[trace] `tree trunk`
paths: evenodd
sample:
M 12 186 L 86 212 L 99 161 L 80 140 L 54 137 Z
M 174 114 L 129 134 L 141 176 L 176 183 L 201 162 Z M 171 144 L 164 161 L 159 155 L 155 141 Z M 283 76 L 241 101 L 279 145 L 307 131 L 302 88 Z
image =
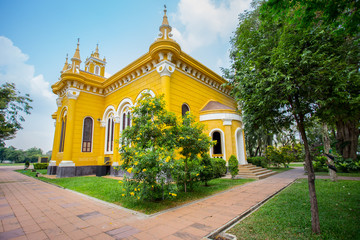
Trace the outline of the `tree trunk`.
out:
M 310 151 L 307 139 L 303 121 L 301 117 L 300 118 L 296 118 L 296 121 L 304 144 L 305 152 L 305 162 L 308 174 L 308 183 L 310 199 L 311 207 L 311 213 L 312 231 L 317 234 L 321 233 L 320 232 L 320 226 L 318 208 L 316 193 L 315 186 L 315 176 L 313 166 L 311 159 Z
M 259 153 L 260 146 L 257 146 L 255 154 L 255 156 L 258 156 L 258 151 Z
M 356 156 L 359 135 L 358 120 L 352 121 L 348 120 L 344 122 L 344 121 L 340 119 L 336 123 L 337 133 L 336 137 L 337 141 L 338 141 L 336 145 L 337 151 L 341 154 L 344 159 L 348 159 L 350 158 L 354 160 L 358 159 L 357 158 L 357 154 Z
M 328 127 L 326 123 L 323 123 L 322 130 L 322 135 L 324 151 L 325 154 L 329 154 L 330 146 L 330 140 L 329 136 Z M 337 181 L 337 176 L 335 171 L 330 168 L 329 167 L 329 172 L 331 180 L 332 181 Z M 334 161 L 326 155 L 325 155 L 327 159 L 328 164 L 334 166 Z

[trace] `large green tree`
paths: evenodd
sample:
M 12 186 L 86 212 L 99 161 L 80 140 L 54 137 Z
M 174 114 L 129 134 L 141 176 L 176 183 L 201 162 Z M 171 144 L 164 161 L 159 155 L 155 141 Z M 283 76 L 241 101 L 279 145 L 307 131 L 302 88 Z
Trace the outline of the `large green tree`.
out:
M 271 0 L 266 2 L 253 2 L 253 10 L 240 15 L 240 23 L 232 40 L 231 57 L 233 61 L 232 70 L 225 71 L 233 88 L 232 94 L 239 102 L 244 112 L 252 116 L 258 124 L 270 129 L 288 128 L 291 124 L 295 123 L 301 135 L 305 150 L 305 160 L 307 168 L 312 218 L 312 230 L 316 233 L 320 233 L 320 228 L 315 186 L 315 178 L 306 131 L 306 126 L 313 121 L 314 116 L 329 120 L 343 119 L 338 112 L 338 106 L 351 99 L 349 103 L 352 114 L 358 116 L 359 94 L 359 57 L 357 45 L 358 41 L 358 31 L 353 29 L 352 25 L 343 33 L 338 29 L 346 28 L 353 18 L 344 16 L 355 14 L 356 7 L 351 2 L 343 1 L 340 5 L 333 1 L 329 4 L 324 1 L 288 1 Z M 309 11 L 309 3 L 316 9 Z M 336 25 L 332 19 L 340 22 L 347 21 Z M 336 12 L 337 17 L 333 16 L 335 8 Z M 355 93 L 350 92 L 353 86 Z
M 312 58 L 317 53 L 323 63 L 318 65 L 318 73 L 315 77 L 323 82 L 321 91 L 321 95 L 318 96 L 319 111 L 317 113 L 322 120 L 336 126 L 337 130 L 337 150 L 345 159 L 351 158 L 355 161 L 359 135 L 360 107 L 360 79 L 359 75 L 360 49 L 359 44 L 360 14 L 359 12 L 360 2 L 355 0 L 343 1 L 338 1 L 334 0 L 330 1 L 323 0 L 309 1 L 291 1 L 269 0 L 266 5 L 266 11 L 268 11 L 279 20 L 286 19 L 293 27 L 295 24 L 297 29 L 310 29 L 316 33 L 318 43 L 322 42 L 323 45 L 317 45 L 314 47 L 309 47 L 308 59 Z
M 21 123 L 25 120 L 21 113 L 30 114 L 30 109 L 32 108 L 30 105 L 31 100 L 28 94 L 21 96 L 19 91 L 16 91 L 15 84 L 11 83 L 5 83 L 0 86 L 0 146 L 5 146 L 5 141 L 14 138 L 17 130 L 22 129 Z

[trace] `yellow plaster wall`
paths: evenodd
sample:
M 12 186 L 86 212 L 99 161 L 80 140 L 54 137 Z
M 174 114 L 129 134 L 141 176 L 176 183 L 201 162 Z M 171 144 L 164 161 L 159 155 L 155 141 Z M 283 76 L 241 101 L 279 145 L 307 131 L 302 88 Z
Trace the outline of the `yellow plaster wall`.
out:
M 125 86 L 118 90 L 108 95 L 105 99 L 105 103 L 103 111 L 110 105 L 114 106 L 114 107 L 116 111 L 121 101 L 126 98 L 130 98 L 134 105 L 135 103 L 136 98 L 143 90 L 148 89 L 152 90 L 156 95 L 161 94 L 161 89 L 160 78 L 159 74 L 155 71 L 153 71 L 139 79 L 129 83 L 127 86 Z
M 100 122 L 96 119 L 102 118 L 104 101 L 103 97 L 88 93 L 82 91 L 76 101 L 76 112 L 74 122 L 73 145 L 72 156 L 72 160 L 77 166 L 92 165 L 96 165 L 97 163 L 98 156 L 103 155 L 103 151 L 104 147 L 101 143 L 102 133 L 101 135 L 102 130 L 100 126 Z M 93 135 L 92 152 L 82 152 L 82 142 L 83 122 L 85 117 L 92 117 L 94 121 L 93 122 Z
M 191 113 L 196 116 L 196 119 L 199 120 L 200 111 L 210 100 L 217 101 L 225 105 L 232 107 L 236 110 L 236 102 L 231 98 L 215 90 L 200 82 L 177 70 L 171 76 L 170 90 L 171 96 L 171 105 L 170 110 L 174 112 L 178 115 L 181 115 L 181 107 L 183 103 L 187 103 L 189 105 Z

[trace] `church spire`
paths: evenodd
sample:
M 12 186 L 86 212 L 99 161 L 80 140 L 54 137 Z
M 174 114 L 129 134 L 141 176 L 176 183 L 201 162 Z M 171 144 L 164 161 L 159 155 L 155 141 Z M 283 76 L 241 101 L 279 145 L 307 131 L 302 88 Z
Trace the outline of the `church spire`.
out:
M 166 13 L 167 12 L 166 5 L 164 5 L 164 14 L 163 19 L 162 26 L 169 26 L 170 28 L 168 21 L 168 19 Z
M 159 28 L 160 31 L 158 40 L 171 40 L 172 34 L 171 35 L 172 28 L 169 24 L 168 19 L 166 13 L 167 12 L 166 5 L 164 5 L 164 14 L 162 24 Z
M 78 39 L 77 48 L 76 48 L 73 58 L 70 60 L 77 59 L 81 61 L 80 57 L 79 42 L 79 37 Z
M 90 55 L 97 58 L 99 58 L 99 50 L 98 45 L 97 43 L 95 52 Z
M 66 71 L 68 68 L 68 64 L 69 66 L 68 61 L 68 53 L 66 56 L 66 59 L 62 72 Z
M 79 37 L 78 39 L 77 48 L 76 48 L 73 58 L 71 58 L 72 64 L 72 68 L 74 73 L 79 73 L 80 69 L 80 65 L 81 61 L 80 57 L 79 42 Z

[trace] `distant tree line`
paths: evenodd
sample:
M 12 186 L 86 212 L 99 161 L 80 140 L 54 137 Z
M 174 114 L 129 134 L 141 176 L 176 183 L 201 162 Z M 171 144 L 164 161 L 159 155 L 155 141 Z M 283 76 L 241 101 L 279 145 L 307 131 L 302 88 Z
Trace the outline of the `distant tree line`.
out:
M 18 149 L 12 146 L 8 147 L 0 147 L 0 161 L 8 160 L 13 161 L 16 163 L 25 163 L 26 161 L 33 162 L 37 162 L 39 157 L 46 156 L 50 156 L 52 152 L 47 152 L 45 155 L 42 150 L 42 149 L 34 147 L 26 150 Z

